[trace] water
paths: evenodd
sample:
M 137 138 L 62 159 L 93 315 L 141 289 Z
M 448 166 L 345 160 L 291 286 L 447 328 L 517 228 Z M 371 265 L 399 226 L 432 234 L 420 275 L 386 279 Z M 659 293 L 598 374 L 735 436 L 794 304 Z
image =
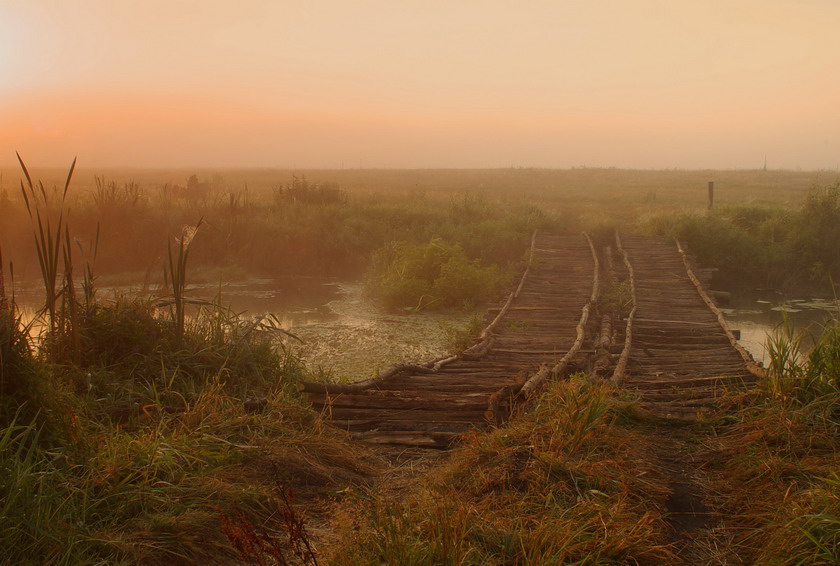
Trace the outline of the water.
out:
M 765 345 L 768 335 L 772 333 L 784 323 L 785 316 L 796 332 L 803 332 L 807 335 L 819 335 L 823 325 L 828 318 L 840 314 L 836 300 L 821 298 L 786 298 L 772 291 L 755 291 L 748 293 L 733 294 L 729 308 L 720 308 L 725 315 L 730 328 L 740 330 L 741 334 L 739 342 L 752 354 L 756 361 L 760 361 L 766 366 L 769 361 Z M 813 343 L 806 339 L 806 346 Z
M 352 381 L 369 378 L 394 364 L 405 363 L 422 363 L 449 353 L 445 329 L 464 326 L 475 313 L 440 314 L 436 313 L 392 313 L 384 311 L 366 298 L 361 283 L 318 278 L 292 277 L 280 279 L 252 279 L 222 284 L 189 285 L 186 296 L 213 302 L 221 292 L 221 304 L 246 317 L 271 313 L 280 321 L 282 327 L 301 339 L 286 342 L 312 369 L 321 371 L 340 381 Z M 30 286 L 16 289 L 16 301 L 26 322 L 43 305 L 43 287 Z M 98 300 L 107 301 L 116 296 L 129 296 L 138 294 L 137 286 L 100 289 L 97 294 Z M 32 327 L 33 337 L 38 335 L 40 328 Z
M 276 315 L 285 329 L 301 325 L 321 323 L 336 319 L 336 315 L 325 305 L 341 296 L 341 283 L 331 279 L 297 277 L 277 279 L 253 279 L 224 283 L 188 285 L 186 294 L 188 298 L 199 299 L 212 302 L 220 295 L 222 305 L 236 312 L 254 315 L 270 312 Z M 15 298 L 25 320 L 31 320 L 37 310 L 42 307 L 44 295 L 43 286 L 29 285 L 16 289 Z M 119 296 L 131 297 L 140 294 L 137 286 L 116 286 L 97 289 L 97 300 L 107 302 Z

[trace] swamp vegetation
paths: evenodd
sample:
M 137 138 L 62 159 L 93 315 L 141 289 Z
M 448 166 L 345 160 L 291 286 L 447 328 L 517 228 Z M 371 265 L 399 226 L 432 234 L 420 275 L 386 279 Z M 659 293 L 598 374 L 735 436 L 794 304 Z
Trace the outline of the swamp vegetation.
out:
M 258 274 L 363 276 L 370 293 L 389 308 L 414 310 L 478 308 L 506 291 L 533 229 L 586 230 L 606 238 L 616 228 L 678 237 L 725 281 L 752 285 L 827 289 L 840 275 L 840 188 L 835 179 L 794 172 L 715 172 L 725 191 L 720 207 L 705 211 L 705 173 L 574 170 L 315 172 L 278 183 L 274 172 L 238 173 L 209 182 L 105 181 L 77 190 L 73 169 L 54 188 L 34 181 L 24 167 L 20 190 L 0 187 L 0 541 L 5 564 L 500 564 L 665 564 L 676 560 L 677 545 L 668 532 L 667 479 L 649 465 L 662 424 L 644 414 L 624 392 L 578 377 L 551 385 L 530 411 L 491 432 L 469 434 L 444 463 L 398 490 L 382 489 L 393 469 L 381 454 L 352 443 L 308 408 L 295 389 L 297 381 L 319 377 L 295 353 L 295 339 L 268 316 L 248 316 L 189 297 L 189 282 Z M 704 481 L 716 516 L 727 517 L 725 531 L 710 527 L 704 563 L 836 564 L 840 545 L 840 326 L 829 320 L 809 356 L 799 355 L 800 337 L 783 329 L 770 340 L 770 378 L 752 391 L 733 396 L 728 414 L 704 417 L 684 431 L 681 447 L 704 462 Z M 15 305 L 15 288 L 38 278 L 45 294 L 38 337 Z M 147 292 L 106 298 L 107 283 L 127 281 Z

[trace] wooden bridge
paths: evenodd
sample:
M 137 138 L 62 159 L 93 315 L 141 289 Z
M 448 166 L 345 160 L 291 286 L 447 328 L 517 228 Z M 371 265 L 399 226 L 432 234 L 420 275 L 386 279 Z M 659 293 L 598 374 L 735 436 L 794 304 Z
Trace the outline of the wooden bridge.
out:
M 516 403 L 528 400 L 549 379 L 557 379 L 576 371 L 588 371 L 638 391 L 642 404 L 657 415 L 691 419 L 700 411 L 714 409 L 722 391 L 750 383 L 763 371 L 737 343 L 719 313 L 704 291 L 680 246 L 644 237 L 616 237 L 616 246 L 599 254 L 588 235 L 568 236 L 540 233 L 532 238 L 529 262 L 517 287 L 503 306 L 487 311 L 491 321 L 476 344 L 462 353 L 423 364 L 396 366 L 376 379 L 350 384 L 301 383 L 299 388 L 307 393 L 314 407 L 323 411 L 335 426 L 348 430 L 355 438 L 372 443 L 445 448 L 464 430 L 502 423 Z M 608 313 L 597 313 L 603 277 L 629 288 L 631 310 L 625 320 L 612 320 Z

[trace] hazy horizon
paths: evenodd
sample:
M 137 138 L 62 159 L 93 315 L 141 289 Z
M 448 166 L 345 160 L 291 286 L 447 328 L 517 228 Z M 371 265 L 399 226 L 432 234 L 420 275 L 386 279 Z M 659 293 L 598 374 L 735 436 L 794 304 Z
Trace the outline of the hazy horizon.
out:
M 235 10 L 227 2 L 151 0 L 142 4 L 88 0 L 70 3 L 35 0 L 21 4 L 0 0 L 0 167 L 15 167 L 17 150 L 31 168 L 67 167 L 75 155 L 85 169 L 458 169 L 523 167 L 716 170 L 768 169 L 835 170 L 840 166 L 840 43 L 840 4 L 828 0 L 677 3 L 660 0 L 528 3 L 478 2 L 403 4 L 368 0 L 351 3 L 323 1 L 241 2 Z

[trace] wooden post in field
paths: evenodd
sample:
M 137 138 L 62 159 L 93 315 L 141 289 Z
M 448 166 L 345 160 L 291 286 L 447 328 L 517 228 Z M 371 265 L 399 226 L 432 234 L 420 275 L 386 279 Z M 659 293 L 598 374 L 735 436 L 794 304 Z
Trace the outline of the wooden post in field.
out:
M 708 208 L 712 210 L 714 198 L 714 181 L 709 181 L 708 184 Z

